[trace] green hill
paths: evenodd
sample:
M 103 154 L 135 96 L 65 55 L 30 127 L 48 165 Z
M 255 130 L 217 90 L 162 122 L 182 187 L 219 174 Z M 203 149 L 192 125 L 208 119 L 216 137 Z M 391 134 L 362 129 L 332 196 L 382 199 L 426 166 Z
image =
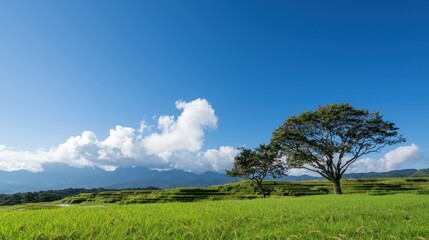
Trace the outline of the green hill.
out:
M 214 186 L 203 188 L 179 188 L 160 190 L 134 190 L 108 191 L 96 193 L 82 193 L 76 196 L 68 197 L 62 200 L 61 203 L 68 204 L 90 204 L 113 203 L 127 204 L 138 203 L 177 202 L 188 202 L 206 200 L 248 199 L 261 198 L 256 185 L 248 181 L 243 182 Z M 429 177 L 423 177 L 421 178 L 392 178 L 370 179 L 346 179 L 342 181 L 342 186 L 344 194 L 349 194 L 362 193 L 372 195 L 382 195 L 409 192 L 407 193 L 429 194 Z M 325 180 L 313 180 L 309 181 L 296 182 L 278 181 L 266 181 L 265 186 L 268 191 L 271 198 L 290 196 L 297 196 L 320 195 L 332 193 L 332 187 L 330 182 Z
M 414 177 L 428 177 L 429 175 L 429 168 L 425 169 L 422 169 L 418 170 L 409 176 Z

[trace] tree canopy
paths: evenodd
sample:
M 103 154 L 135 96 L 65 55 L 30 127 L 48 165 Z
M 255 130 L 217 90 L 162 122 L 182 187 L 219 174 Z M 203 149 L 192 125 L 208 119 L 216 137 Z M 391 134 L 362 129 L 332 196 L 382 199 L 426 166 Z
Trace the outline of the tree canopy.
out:
M 260 191 L 264 198 L 266 197 L 266 193 L 263 185 L 263 181 L 267 176 L 271 176 L 274 178 L 279 177 L 285 175 L 285 171 L 286 169 L 284 164 L 281 160 L 278 155 L 278 150 L 271 145 L 260 144 L 257 148 L 253 149 L 243 148 L 238 148 L 242 151 L 235 157 L 233 167 L 230 171 L 226 170 L 228 176 L 244 178 L 249 180 L 257 184 Z
M 386 146 L 404 142 L 405 140 L 402 136 L 398 135 L 398 129 L 394 123 L 383 120 L 383 116 L 378 112 L 370 112 L 364 109 L 356 109 L 346 103 L 344 104 L 333 104 L 320 107 L 314 111 L 306 111 L 297 116 L 293 116 L 289 118 L 277 129 L 273 132 L 272 139 L 272 144 L 278 146 L 282 155 L 286 157 L 286 163 L 288 168 L 303 168 L 317 173 L 329 180 L 333 183 L 335 194 L 341 194 L 340 180 L 349 167 L 359 158 L 364 155 L 376 152 Z

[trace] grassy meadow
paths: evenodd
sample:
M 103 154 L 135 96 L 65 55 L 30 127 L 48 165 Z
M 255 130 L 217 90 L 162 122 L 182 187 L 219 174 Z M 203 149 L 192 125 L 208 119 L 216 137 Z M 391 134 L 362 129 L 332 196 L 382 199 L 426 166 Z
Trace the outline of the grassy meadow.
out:
M 298 197 L 290 197 L 244 200 L 203 201 L 184 203 L 131 204 L 77 205 L 52 209 L 28 210 L 19 211 L 22 206 L 5 207 L 0 210 L 0 239 L 429 239 L 429 195 L 401 194 L 375 196 L 363 194 L 337 195 L 325 195 Z

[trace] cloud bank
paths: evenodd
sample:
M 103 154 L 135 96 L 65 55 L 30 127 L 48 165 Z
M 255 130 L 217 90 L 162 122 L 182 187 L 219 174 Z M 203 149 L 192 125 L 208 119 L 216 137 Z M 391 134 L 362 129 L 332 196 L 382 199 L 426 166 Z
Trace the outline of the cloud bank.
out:
M 427 159 L 422 155 L 421 151 L 417 145 L 413 144 L 407 146 L 402 146 L 395 149 L 386 153 L 382 158 L 378 159 L 369 158 L 365 158 L 357 160 L 354 164 L 350 166 L 350 172 L 379 172 L 390 171 L 398 169 L 409 168 L 415 164 L 427 162 Z
M 162 116 L 158 118 L 156 130 L 145 135 L 144 132 L 151 128 L 142 121 L 138 130 L 130 127 L 117 126 L 109 131 L 109 136 L 103 140 L 99 140 L 94 132 L 85 131 L 80 135 L 71 137 L 56 147 L 46 150 L 41 149 L 33 152 L 25 151 L 17 151 L 0 144 L 0 169 L 5 171 L 26 170 L 36 172 L 43 171 L 42 163 L 60 162 L 76 167 L 99 167 L 109 171 L 121 166 L 144 166 L 150 168 L 175 168 L 195 172 L 213 171 L 221 172 L 231 167 L 234 156 L 238 153 L 235 148 L 228 146 L 222 146 L 217 149 L 210 149 L 202 151 L 206 129 L 217 127 L 217 117 L 213 109 L 206 99 L 197 99 L 191 102 L 177 101 L 176 108 L 182 112 L 178 117 L 172 116 Z
M 216 129 L 218 119 L 214 110 L 206 99 L 196 99 L 190 102 L 176 101 L 176 108 L 181 111 L 180 116 L 160 116 L 157 120 L 157 126 L 151 126 L 142 121 L 138 129 L 118 125 L 110 131 L 106 139 L 98 139 L 95 133 L 90 131 L 84 131 L 81 135 L 68 138 L 64 143 L 46 150 L 42 149 L 35 151 L 19 151 L 0 144 L 0 170 L 6 171 L 27 170 L 34 172 L 43 171 L 43 164 L 56 162 L 65 163 L 74 167 L 97 167 L 107 170 L 113 170 L 118 167 L 133 166 L 142 166 L 150 168 L 167 169 L 179 169 L 199 173 L 206 171 L 212 171 L 221 172 L 232 167 L 234 157 L 238 154 L 238 150 L 230 146 L 221 146 L 216 149 L 203 149 L 205 134 L 206 129 Z M 413 144 L 409 146 L 403 146 L 387 153 L 381 159 L 366 158 L 356 161 L 350 168 L 348 172 L 368 172 L 373 171 L 378 172 L 404 168 L 423 161 L 429 161 L 423 158 L 417 145 Z M 301 169 L 290 169 L 289 175 L 315 174 Z

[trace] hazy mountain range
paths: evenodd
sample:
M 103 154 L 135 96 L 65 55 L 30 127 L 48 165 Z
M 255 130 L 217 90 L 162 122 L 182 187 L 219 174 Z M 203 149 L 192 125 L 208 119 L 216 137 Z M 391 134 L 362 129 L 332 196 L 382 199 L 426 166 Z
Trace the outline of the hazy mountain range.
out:
M 187 172 L 180 170 L 168 170 L 164 171 L 152 170 L 142 167 L 137 167 L 119 168 L 114 171 L 108 172 L 98 168 L 76 168 L 63 164 L 54 163 L 56 164 L 45 164 L 43 172 L 35 173 L 23 170 L 10 172 L 0 171 L 0 193 L 10 193 L 71 188 L 98 188 L 98 187 L 119 189 L 124 188 L 135 188 L 153 186 L 163 188 L 217 185 L 238 181 L 240 179 L 228 177 L 224 174 L 212 172 L 206 172 L 202 174 L 198 174 Z M 428 175 L 428 169 L 421 170 L 411 169 L 405 169 L 382 173 L 353 173 L 343 176 L 346 178 L 364 178 L 387 177 L 398 177 L 421 176 Z M 282 180 L 295 181 L 317 179 L 321 178 L 304 175 L 302 176 L 289 176 L 282 178 Z

